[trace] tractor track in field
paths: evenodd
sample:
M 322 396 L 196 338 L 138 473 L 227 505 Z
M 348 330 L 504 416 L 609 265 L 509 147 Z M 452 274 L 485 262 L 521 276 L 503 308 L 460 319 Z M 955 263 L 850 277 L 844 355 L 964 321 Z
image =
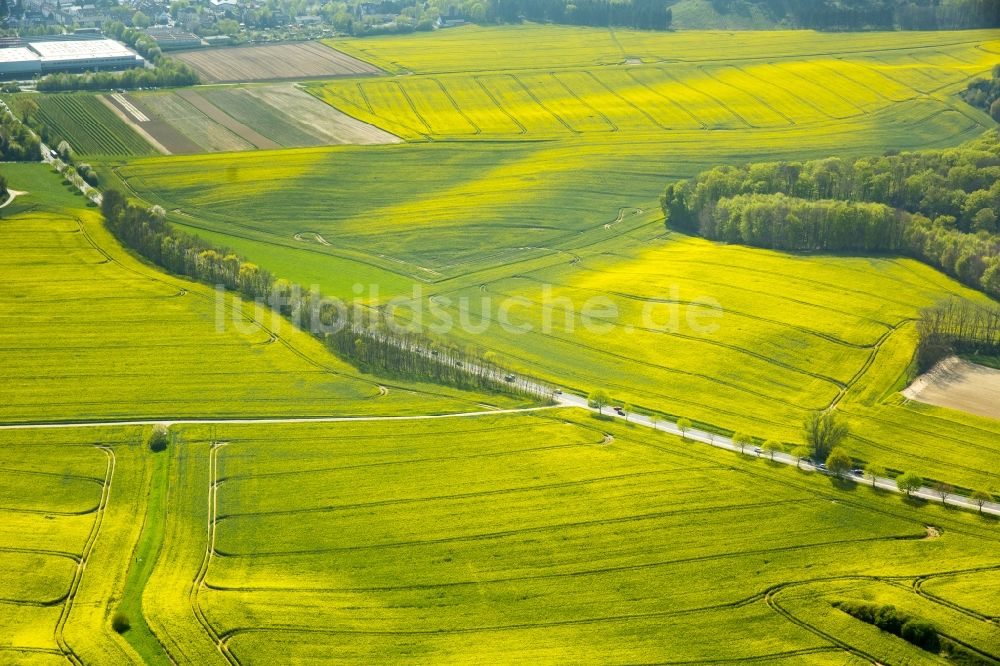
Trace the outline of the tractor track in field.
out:
M 194 615 L 221 655 L 231 664 L 239 666 L 240 662 L 230 651 L 212 624 L 201 606 L 200 599 L 201 590 L 206 588 L 205 583 L 212 559 L 216 554 L 216 537 L 218 506 L 218 452 L 229 443 L 213 441 L 209 451 L 209 472 L 207 505 L 206 546 L 201 564 L 189 590 L 189 604 Z
M 589 109 L 606 123 L 610 127 L 610 131 L 615 132 L 621 131 L 619 126 L 600 110 L 582 98 L 564 81 L 559 77 L 557 71 L 550 71 L 549 76 L 555 81 L 582 107 Z
M 879 342 L 863 343 L 854 343 L 814 329 L 799 325 L 793 324 L 730 308 L 726 308 L 726 313 L 730 313 L 756 321 L 794 330 L 806 335 L 814 336 L 831 343 L 855 349 L 874 349 Z M 683 299 L 677 299 L 648 297 L 617 291 L 606 291 L 577 287 L 545 280 L 544 284 L 597 294 L 610 294 L 625 299 L 648 303 L 672 304 L 690 306 L 699 304 L 697 302 Z M 480 291 L 490 294 L 489 283 L 480 285 Z M 540 280 L 527 276 L 522 276 L 523 279 L 539 283 L 544 283 Z M 493 291 L 492 293 L 508 296 L 507 292 L 499 291 Z
M 761 107 L 766 109 L 783 119 L 787 123 L 786 127 L 793 127 L 797 124 L 796 121 L 771 104 L 755 92 L 748 91 L 730 82 L 722 80 L 716 73 L 723 68 L 717 67 L 710 68 L 708 65 L 699 65 L 697 68 L 702 74 L 706 78 L 745 95 L 756 101 Z M 765 129 L 768 128 L 776 128 L 780 130 L 781 126 L 767 125 L 755 125 L 755 128 Z M 733 69 L 738 69 L 734 66 L 728 66 Z
M 690 117 L 694 122 L 698 126 L 703 130 L 708 130 L 709 126 L 692 111 L 669 96 L 659 92 L 653 88 L 647 83 L 639 79 L 638 75 L 640 70 L 626 70 L 626 75 L 642 88 L 654 96 L 662 100 L 666 103 L 674 107 L 682 113 Z M 672 129 L 663 125 L 659 121 L 655 121 L 657 125 L 665 129 Z M 664 73 L 664 75 L 669 77 L 674 83 L 678 83 L 677 79 Z M 656 71 L 662 71 L 659 67 Z M 686 87 L 682 84 L 679 85 Z
M 64 603 L 54 631 L 56 641 L 67 660 L 78 666 L 83 666 L 84 662 L 69 644 L 64 635 L 66 625 L 72 610 L 86 567 L 99 535 L 110 497 L 116 464 L 116 457 L 112 448 L 105 446 L 95 446 L 107 455 L 107 470 L 100 503 L 91 532 L 88 537 L 78 563 Z
M 476 74 L 473 77 L 477 84 L 498 109 L 512 121 L 519 129 L 519 134 L 524 135 L 528 134 L 528 130 L 498 99 L 495 94 L 491 91 L 483 80 L 486 75 Z
M 263 517 L 320 513 L 330 513 L 365 508 L 406 505 L 449 500 L 460 500 L 518 494 L 566 488 L 660 476 L 667 476 L 694 471 L 701 471 L 708 468 L 688 468 L 669 470 L 650 471 L 550 483 L 462 493 L 399 498 L 314 507 L 267 511 L 255 511 L 227 514 L 216 514 L 217 521 L 255 517 Z M 602 440 L 601 444 L 611 443 Z
M 593 71 L 588 70 L 584 73 L 611 96 L 619 100 L 624 104 L 644 116 L 655 126 L 665 130 L 670 130 L 670 128 L 662 124 L 652 115 L 644 109 L 621 95 L 599 78 L 596 75 Z M 630 76 L 630 78 L 638 83 L 634 77 Z
M 483 133 L 481 127 L 471 119 L 463 109 L 459 105 L 445 85 L 437 77 L 433 77 L 428 80 L 433 81 L 441 91 L 457 113 L 473 128 L 473 135 L 480 135 Z
M 863 364 L 854 375 L 847 383 L 843 385 L 839 393 L 831 402 L 826 409 L 832 409 L 838 406 L 842 400 L 846 397 L 851 388 L 853 388 L 874 364 L 879 352 L 886 341 L 904 325 L 915 320 L 908 318 L 896 324 L 882 334 L 874 344 L 870 353 Z
M 867 576 L 851 575 L 824 577 L 775 585 L 764 597 L 769 608 L 796 624 L 862 658 L 868 659 L 874 664 L 880 663 L 877 659 L 852 645 L 838 639 L 796 616 L 778 603 L 776 599 L 779 593 L 795 587 L 805 587 L 813 584 L 843 581 L 871 581 L 881 583 L 914 593 L 933 603 L 937 603 L 990 624 L 990 619 L 970 612 L 960 606 L 941 601 L 923 594 L 918 590 L 918 584 L 922 579 L 932 577 L 939 574 L 932 574 L 928 576 Z M 938 633 L 991 662 L 1000 661 L 996 655 L 987 652 L 965 641 L 939 629 Z M 1000 567 L 986 567 L 979 570 L 996 570 Z M 912 585 L 904 585 L 901 581 L 912 581 Z
M 945 572 L 919 576 L 913 581 L 912 588 L 915 593 L 929 600 L 947 607 L 975 619 L 994 624 L 1000 616 L 989 616 L 938 596 L 923 589 L 925 583 L 937 578 L 960 575 L 967 573 L 974 573 L 992 571 L 1000 571 L 1000 565 L 989 567 L 984 567 L 973 570 L 960 572 Z
M 546 105 L 535 93 L 530 87 L 522 81 L 516 73 L 508 73 L 504 75 L 507 76 L 524 92 L 524 94 L 572 134 L 577 135 L 582 134 L 582 132 L 573 127 L 570 123 Z
M 791 584 L 781 586 L 765 595 L 765 603 L 770 609 L 790 622 L 804 629 L 839 648 L 857 657 L 865 660 L 872 664 L 879 664 L 880 662 L 877 658 L 847 643 L 803 620 L 798 618 L 779 604 L 776 596 L 792 585 Z
M 416 105 L 410 95 L 402 84 L 397 80 L 391 81 L 399 91 L 403 99 L 404 99 L 418 121 L 419 120 L 427 131 L 420 133 L 429 138 L 435 133 L 431 126 L 417 108 Z
M 622 328 L 626 331 L 640 331 L 655 334 L 659 334 L 725 349 L 754 358 L 764 363 L 769 364 L 795 374 L 799 374 L 810 377 L 837 387 L 841 394 L 849 388 L 850 384 L 829 376 L 818 373 L 792 365 L 748 348 L 700 336 L 687 334 L 676 331 L 664 330 L 636 325 L 628 325 Z M 588 317 L 592 320 L 598 320 L 614 325 L 615 318 Z M 524 302 L 541 307 L 544 303 L 524 297 Z M 635 362 L 650 363 L 639 359 L 617 355 L 621 358 L 627 358 Z M 542 333 L 543 336 L 555 338 L 568 342 L 568 340 L 550 334 Z M 870 355 L 868 363 L 861 372 L 868 369 L 873 359 Z M 671 370 L 665 366 L 653 365 L 665 371 Z M 879 343 L 875 343 L 876 352 Z M 605 350 L 604 353 L 612 353 Z

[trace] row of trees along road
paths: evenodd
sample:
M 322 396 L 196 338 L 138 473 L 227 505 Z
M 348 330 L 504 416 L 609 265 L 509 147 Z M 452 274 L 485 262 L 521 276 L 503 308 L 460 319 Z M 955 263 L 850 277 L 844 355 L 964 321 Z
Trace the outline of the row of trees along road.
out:
M 175 274 L 183 275 L 213 286 L 220 285 L 247 298 L 265 303 L 299 327 L 320 339 L 334 352 L 365 371 L 375 371 L 391 376 L 416 378 L 459 387 L 546 398 L 551 397 L 551 390 L 543 384 L 514 375 L 491 355 L 457 347 L 419 332 L 405 329 L 405 323 L 392 321 L 382 310 L 346 304 L 313 291 L 306 291 L 223 248 L 214 247 L 197 237 L 178 231 L 167 221 L 163 209 L 157 206 L 148 208 L 131 203 L 117 190 L 109 189 L 104 192 L 101 207 L 106 226 L 122 243 L 147 259 Z
M 846 479 L 856 468 L 857 463 L 845 448 L 840 446 L 850 434 L 850 427 L 832 410 L 810 412 L 803 425 L 803 445 L 794 448 L 790 453 L 801 464 L 804 459 L 824 464 L 826 469 L 839 479 Z M 923 487 L 926 481 L 914 472 L 901 472 L 895 479 L 898 489 L 909 496 Z M 601 388 L 591 392 L 588 397 L 588 404 L 602 413 L 604 408 L 613 404 L 610 394 Z M 887 471 L 882 465 L 873 462 L 868 464 L 861 470 L 866 478 L 870 479 L 874 488 L 877 480 L 887 477 Z M 755 445 L 756 440 L 748 433 L 734 432 L 730 440 L 743 452 Z M 773 460 L 776 453 L 786 452 L 786 446 L 774 440 L 765 440 L 759 449 Z M 971 493 L 971 500 L 979 506 L 980 513 L 985 504 L 994 500 L 993 494 L 984 488 Z M 954 487 L 939 481 L 933 488 L 943 501 L 955 493 Z M 683 438 L 693 426 L 691 420 L 681 417 L 675 423 Z M 626 421 L 633 408 L 624 404 L 615 408 L 624 414 Z
M 924 261 L 968 285 L 1000 298 L 1000 132 L 995 130 L 955 149 L 901 153 L 854 160 L 835 158 L 805 162 L 784 162 L 715 167 L 691 179 L 668 184 L 661 201 L 668 227 L 716 240 L 781 250 L 906 255 Z

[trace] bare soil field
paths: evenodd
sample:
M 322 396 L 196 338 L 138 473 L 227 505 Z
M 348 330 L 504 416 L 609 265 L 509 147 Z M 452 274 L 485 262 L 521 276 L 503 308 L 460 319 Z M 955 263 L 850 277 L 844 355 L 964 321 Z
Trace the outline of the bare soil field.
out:
M 171 55 L 194 68 L 206 83 L 330 78 L 348 76 L 376 75 L 382 73 L 376 67 L 317 42 L 298 43 L 200 50 L 178 52 Z
M 939 363 L 927 373 L 919 377 L 902 394 L 907 398 L 936 406 L 945 407 L 1000 420 L 1000 370 L 985 367 L 954 357 L 949 357 Z
M 174 154 L 192 154 L 206 152 L 218 152 L 252 150 L 254 146 L 224 126 L 219 124 L 185 99 L 174 92 L 127 94 L 126 99 L 150 118 L 153 122 L 143 123 L 143 127 Z
M 193 90 L 181 90 L 176 93 L 212 120 L 223 126 L 255 147 L 261 149 L 274 149 L 281 148 L 281 145 L 267 138 L 223 111 Z
M 372 125 L 358 120 L 330 106 L 291 83 L 271 86 L 251 87 L 245 89 L 246 93 L 284 113 L 291 121 L 319 139 L 324 144 L 341 144 L 372 145 L 394 143 L 399 143 L 403 139 Z
M 290 147 L 307 147 L 340 144 L 371 145 L 401 142 L 399 137 L 338 111 L 293 84 L 275 84 L 258 86 L 179 90 L 105 96 L 101 99 L 163 154 L 190 154 Z

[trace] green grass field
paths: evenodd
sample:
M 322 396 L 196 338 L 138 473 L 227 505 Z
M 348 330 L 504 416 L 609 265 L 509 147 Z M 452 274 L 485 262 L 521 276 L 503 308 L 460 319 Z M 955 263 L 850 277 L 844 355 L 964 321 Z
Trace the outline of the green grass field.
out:
M 182 445 L 169 452 L 169 488 L 163 549 L 144 593 L 143 607 L 165 655 L 179 662 L 224 663 L 215 643 L 242 664 L 322 660 L 326 663 L 411 659 L 422 663 L 519 661 L 592 663 L 731 660 L 773 663 L 849 663 L 861 653 L 895 664 L 901 654 L 920 663 L 920 652 L 833 609 L 831 601 L 853 598 L 887 600 L 932 619 L 940 629 L 990 655 L 1000 653 L 1000 631 L 971 610 L 989 603 L 989 593 L 953 584 L 997 571 L 995 525 L 968 513 L 913 505 L 862 487 L 844 491 L 813 475 L 687 444 L 679 440 L 568 411 L 546 416 L 506 416 L 388 424 L 222 427 L 181 429 Z M 928 523 L 940 529 L 940 538 L 926 539 Z

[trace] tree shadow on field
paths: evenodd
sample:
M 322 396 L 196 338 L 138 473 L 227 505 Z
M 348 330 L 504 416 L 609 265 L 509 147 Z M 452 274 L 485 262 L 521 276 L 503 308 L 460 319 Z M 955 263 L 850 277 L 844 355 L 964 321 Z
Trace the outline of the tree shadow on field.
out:
M 912 508 L 922 508 L 928 505 L 929 501 L 925 499 L 919 497 L 908 495 L 903 495 L 902 502 L 906 505 Z
M 606 422 L 611 422 L 616 420 L 612 416 L 605 414 L 599 414 L 591 412 L 591 419 Z
M 831 486 L 840 491 L 849 492 L 856 492 L 858 489 L 858 483 L 850 478 L 842 477 L 830 476 L 829 479 Z

